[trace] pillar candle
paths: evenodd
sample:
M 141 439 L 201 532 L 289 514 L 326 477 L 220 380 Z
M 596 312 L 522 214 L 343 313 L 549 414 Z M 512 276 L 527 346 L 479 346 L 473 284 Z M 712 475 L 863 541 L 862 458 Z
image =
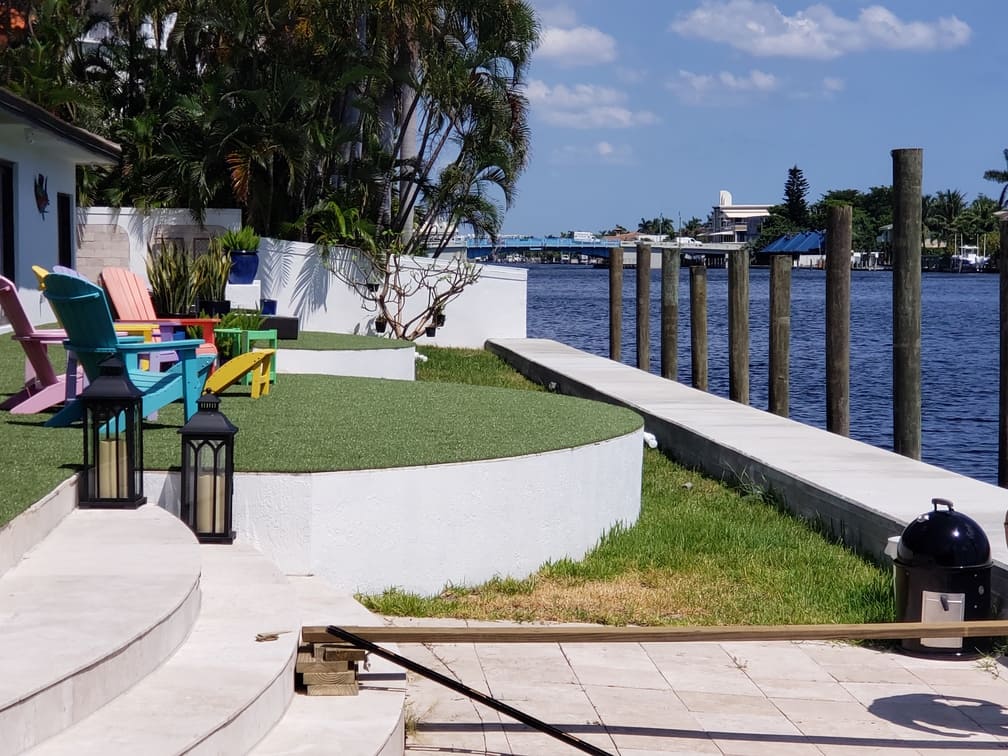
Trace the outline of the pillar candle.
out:
M 103 498 L 125 498 L 128 494 L 128 476 L 126 443 L 125 439 L 101 439 L 97 450 L 98 464 L 97 476 L 98 480 L 98 497 Z
M 224 534 L 224 512 L 225 504 L 224 497 L 225 493 L 223 476 L 216 476 L 211 472 L 198 472 L 196 484 L 196 531 L 200 533 L 209 533 Z

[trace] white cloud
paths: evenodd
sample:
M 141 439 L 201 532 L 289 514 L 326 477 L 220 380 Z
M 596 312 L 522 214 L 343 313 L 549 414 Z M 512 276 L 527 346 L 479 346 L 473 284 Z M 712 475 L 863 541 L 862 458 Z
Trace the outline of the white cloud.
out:
M 676 78 L 667 83 L 668 88 L 686 102 L 710 104 L 720 104 L 738 100 L 738 95 L 746 92 L 765 93 L 778 89 L 779 84 L 778 78 L 771 74 L 753 68 L 747 75 L 738 75 L 725 71 L 714 74 L 700 74 L 680 69 Z
M 846 85 L 845 81 L 843 79 L 834 77 L 825 77 L 822 82 L 824 90 L 828 92 L 839 92 L 844 90 Z
M 589 145 L 566 145 L 553 151 L 551 155 L 551 162 L 558 164 L 590 164 L 628 165 L 636 163 L 632 148 L 626 144 L 616 144 L 606 141 L 600 141 Z
M 544 26 L 573 27 L 577 22 L 577 18 L 575 10 L 566 4 L 558 4 L 556 5 L 550 5 L 537 9 L 538 16 Z
M 856 17 L 849 19 L 837 15 L 825 4 L 812 5 L 790 16 L 784 14 L 772 3 L 759 0 L 707 0 L 697 8 L 678 17 L 669 29 L 680 34 L 723 43 L 755 55 L 824 59 L 836 58 L 844 54 L 872 49 L 926 51 L 955 48 L 964 45 L 970 38 L 971 28 L 955 16 L 941 17 L 934 21 L 904 21 L 880 4 L 862 8 Z
M 566 66 L 577 66 L 613 62 L 617 56 L 615 39 L 594 27 L 580 26 L 569 28 L 562 28 L 550 25 L 543 30 L 536 55 Z
M 533 111 L 551 125 L 572 128 L 626 128 L 657 123 L 658 117 L 648 110 L 634 110 L 626 106 L 626 94 L 612 88 L 588 84 L 558 85 L 551 87 L 540 80 L 531 80 L 527 85 L 526 94 Z

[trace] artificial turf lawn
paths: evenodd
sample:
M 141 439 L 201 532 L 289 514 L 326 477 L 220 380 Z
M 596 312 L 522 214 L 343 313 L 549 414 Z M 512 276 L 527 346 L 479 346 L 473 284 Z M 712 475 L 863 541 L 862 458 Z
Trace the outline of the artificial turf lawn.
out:
M 247 387 L 234 387 L 222 395 L 221 409 L 240 430 L 236 439 L 235 467 L 239 471 L 280 472 L 315 472 L 437 464 L 522 455 L 597 442 L 628 433 L 643 426 L 641 418 L 630 410 L 558 395 L 460 384 L 285 374 L 266 397 L 252 401 Z M 82 457 L 81 427 L 47 428 L 42 426 L 51 413 L 27 416 L 1 412 L 0 417 L 0 448 L 6 449 L 0 470 L 0 524 L 8 521 L 73 474 Z M 160 410 L 158 420 L 144 424 L 145 469 L 176 469 L 180 459 L 179 427 L 183 424 L 182 406 L 178 402 Z M 17 343 L 0 335 L 0 401 L 20 388 L 23 380 L 23 355 Z

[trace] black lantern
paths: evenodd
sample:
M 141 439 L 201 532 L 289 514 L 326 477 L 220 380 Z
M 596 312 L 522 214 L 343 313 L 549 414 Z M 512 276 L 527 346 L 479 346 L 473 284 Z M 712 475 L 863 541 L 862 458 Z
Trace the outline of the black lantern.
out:
M 198 410 L 179 431 L 182 439 L 181 486 L 181 516 L 202 543 L 232 543 L 235 536 L 232 526 L 233 464 L 234 438 L 238 430 L 219 410 L 219 400 L 213 393 L 206 393 L 197 402 Z
M 142 394 L 129 379 L 122 361 L 115 356 L 100 363 L 100 375 L 78 396 L 83 406 L 84 452 L 84 468 L 83 485 L 79 490 L 78 505 L 83 508 L 135 508 L 147 502 L 143 491 Z

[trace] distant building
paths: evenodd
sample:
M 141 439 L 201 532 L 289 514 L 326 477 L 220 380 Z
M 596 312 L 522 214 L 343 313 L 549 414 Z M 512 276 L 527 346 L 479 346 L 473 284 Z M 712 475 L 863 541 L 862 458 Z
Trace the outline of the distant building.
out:
M 732 193 L 722 189 L 719 193 L 719 204 L 713 207 L 709 227 L 699 234 L 703 242 L 722 243 L 744 243 L 755 239 L 765 218 L 769 217 L 769 204 L 753 204 L 739 205 L 733 204 Z

